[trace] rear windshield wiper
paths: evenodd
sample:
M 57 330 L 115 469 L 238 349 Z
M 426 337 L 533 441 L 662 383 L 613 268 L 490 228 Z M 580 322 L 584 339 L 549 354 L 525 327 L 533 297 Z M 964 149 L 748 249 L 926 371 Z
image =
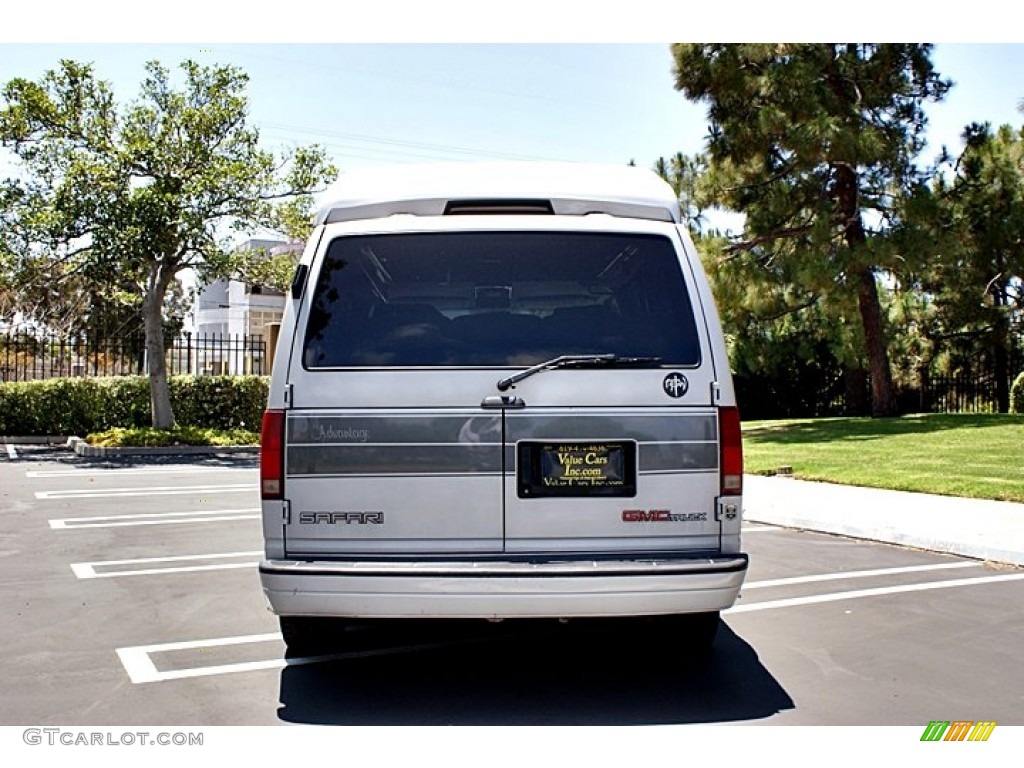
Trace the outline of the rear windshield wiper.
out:
M 655 364 L 661 361 L 661 357 L 645 357 L 621 356 L 610 353 L 604 354 L 578 355 L 565 355 L 554 358 L 507 377 L 500 379 L 497 383 L 498 391 L 506 391 L 515 384 L 537 373 L 547 370 L 568 367 L 629 367 Z

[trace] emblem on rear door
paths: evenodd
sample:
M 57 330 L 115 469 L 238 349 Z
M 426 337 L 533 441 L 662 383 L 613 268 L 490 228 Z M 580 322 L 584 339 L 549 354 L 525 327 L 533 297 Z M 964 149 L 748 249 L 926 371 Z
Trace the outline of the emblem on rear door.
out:
M 336 525 L 342 523 L 348 525 L 352 524 L 365 525 L 384 525 L 384 513 L 380 511 L 365 512 L 361 511 L 338 511 L 334 512 L 322 511 L 309 511 L 300 513 L 299 523 L 304 525 L 309 524 L 317 525 L 322 524 Z
M 623 522 L 707 522 L 707 512 L 674 513 L 669 510 L 640 510 L 632 509 L 622 511 L 621 518 Z
M 663 389 L 665 393 L 674 398 L 679 398 L 686 394 L 689 385 L 687 379 L 681 374 L 677 372 L 673 372 L 665 377 L 663 384 Z

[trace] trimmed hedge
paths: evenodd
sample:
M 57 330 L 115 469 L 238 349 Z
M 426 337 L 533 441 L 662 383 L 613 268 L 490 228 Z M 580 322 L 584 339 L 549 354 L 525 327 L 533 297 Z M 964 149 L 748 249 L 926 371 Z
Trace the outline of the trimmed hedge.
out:
M 1009 412 L 1012 413 L 1024 414 L 1024 371 L 1016 377 L 1011 387 Z
M 183 445 L 188 446 L 245 446 L 258 445 L 260 441 L 260 432 L 246 429 L 219 430 L 192 426 L 177 426 L 169 431 L 150 427 L 128 428 L 115 428 L 101 432 L 88 434 L 85 439 L 92 447 L 166 447 Z
M 151 425 L 149 384 L 147 376 L 100 378 L 67 378 L 25 382 L 0 383 L 0 435 L 32 436 L 37 435 L 84 435 L 117 427 L 145 427 Z M 172 404 L 178 424 L 219 429 L 244 429 L 258 430 L 267 400 L 269 378 L 253 376 L 176 376 L 169 379 Z

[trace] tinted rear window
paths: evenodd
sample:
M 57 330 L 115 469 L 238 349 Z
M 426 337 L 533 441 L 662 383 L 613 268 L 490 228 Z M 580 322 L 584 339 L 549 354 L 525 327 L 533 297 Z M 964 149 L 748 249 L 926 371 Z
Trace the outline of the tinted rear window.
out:
M 659 357 L 663 365 L 694 366 L 700 363 L 699 342 L 690 301 L 672 243 L 664 236 L 565 232 L 471 232 L 342 236 L 331 242 L 314 291 L 304 342 L 305 367 L 520 366 L 538 363 L 561 354 L 610 354 Z

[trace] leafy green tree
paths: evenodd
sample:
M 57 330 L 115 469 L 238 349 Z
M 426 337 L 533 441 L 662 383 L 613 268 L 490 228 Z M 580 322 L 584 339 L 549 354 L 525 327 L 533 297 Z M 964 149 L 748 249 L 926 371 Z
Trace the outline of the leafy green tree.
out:
M 899 198 L 924 182 L 913 160 L 924 145 L 924 103 L 941 99 L 951 85 L 936 74 L 930 60 L 930 46 L 913 44 L 676 44 L 672 46 L 676 88 L 690 99 L 707 102 L 710 131 L 707 143 L 709 182 L 716 203 L 745 215 L 745 237 L 730 245 L 731 253 L 757 264 L 784 265 L 799 304 L 811 296 L 827 297 L 836 305 L 856 304 L 863 352 L 871 377 L 873 415 L 894 415 L 897 411 L 883 307 L 879 294 L 878 275 L 896 273 L 901 266 L 884 233 Z
M 293 241 L 282 246 L 269 249 L 263 247 L 239 250 L 232 253 L 231 258 L 230 274 L 234 279 L 282 293 L 288 290 L 295 272 L 295 268 L 302 251 L 302 244 Z
M 192 266 L 206 277 L 229 272 L 231 230 L 282 229 L 312 206 L 311 194 L 337 175 L 319 146 L 299 147 L 280 157 L 259 148 L 257 131 L 247 125 L 246 74 L 233 66 L 202 66 L 190 60 L 181 63 L 182 87 L 176 88 L 167 69 L 157 62 L 148 63 L 138 99 L 119 109 L 109 84 L 96 78 L 91 65 L 65 60 L 37 82 L 17 78 L 4 85 L 0 122 L 0 141 L 21 161 L 22 177 L 5 181 L 0 193 L 9 204 L 4 222 L 10 233 L 3 239 L 17 271 L 58 268 L 100 284 L 131 285 L 140 302 L 149 366 L 153 426 L 167 429 L 175 423 L 167 385 L 162 312 L 168 291 L 178 272 Z

